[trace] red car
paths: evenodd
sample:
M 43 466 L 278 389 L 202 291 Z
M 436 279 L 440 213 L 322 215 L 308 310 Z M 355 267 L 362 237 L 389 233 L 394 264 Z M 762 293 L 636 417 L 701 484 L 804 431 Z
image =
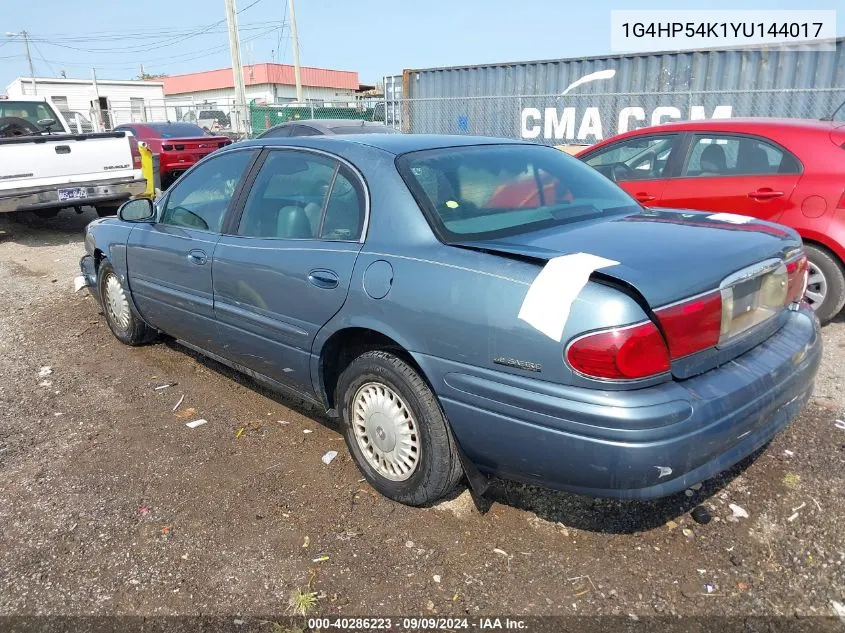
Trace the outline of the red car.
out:
M 840 312 L 845 301 L 845 125 L 841 122 L 756 118 L 688 121 L 635 130 L 605 140 L 578 153 L 577 157 L 613 180 L 645 206 L 690 209 L 742 215 L 783 224 L 796 230 L 804 241 L 809 263 L 807 299 L 824 324 Z M 731 222 L 739 226 L 745 220 L 731 216 L 724 216 Z
M 151 122 L 118 125 L 115 130 L 129 131 L 140 141 L 146 142 L 152 151 L 159 155 L 159 170 L 162 189 L 165 189 L 185 171 L 207 155 L 216 150 L 233 142 L 226 136 L 209 136 L 197 124 L 181 122 Z

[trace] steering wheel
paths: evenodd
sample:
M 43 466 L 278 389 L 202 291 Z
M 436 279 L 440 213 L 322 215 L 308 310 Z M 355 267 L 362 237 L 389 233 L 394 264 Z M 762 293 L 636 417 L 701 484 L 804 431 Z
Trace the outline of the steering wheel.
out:
M 614 182 L 618 182 L 621 180 L 630 180 L 635 175 L 635 171 L 625 163 L 620 162 L 612 164 L 610 171 L 610 177 Z
M 36 125 L 21 117 L 8 116 L 6 117 L 0 117 L 0 138 L 12 138 L 14 137 L 40 135 L 41 131 Z

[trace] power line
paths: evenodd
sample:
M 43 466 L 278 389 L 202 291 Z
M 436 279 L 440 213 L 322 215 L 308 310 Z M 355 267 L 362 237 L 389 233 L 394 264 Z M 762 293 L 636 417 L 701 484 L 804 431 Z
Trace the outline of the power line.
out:
M 41 60 L 46 64 L 48 68 L 55 77 L 57 74 L 54 69 L 50 64 L 44 57 L 37 45 L 32 41 L 33 48 L 35 49 L 36 53 Z

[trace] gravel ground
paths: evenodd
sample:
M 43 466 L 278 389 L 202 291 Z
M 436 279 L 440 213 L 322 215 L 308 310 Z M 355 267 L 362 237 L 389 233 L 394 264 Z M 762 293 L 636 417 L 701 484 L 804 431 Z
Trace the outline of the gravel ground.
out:
M 466 491 L 431 509 L 410 509 L 379 496 L 363 482 L 332 423 L 307 406 L 269 393 L 241 376 L 167 341 L 138 349 L 123 346 L 112 337 L 92 298 L 71 289 L 82 250 L 82 227 L 96 216 L 90 211 L 82 216 L 64 213 L 41 228 L 30 228 L 0 220 L 0 577 L 0 615 L 131 615 L 287 613 L 292 592 L 316 593 L 311 614 L 479 616 L 483 614 L 540 615 L 713 615 L 832 616 L 832 601 L 845 602 L 845 432 L 833 425 L 845 410 L 843 383 L 845 324 L 841 318 L 824 329 L 825 357 L 812 402 L 799 418 L 763 452 L 692 494 L 646 503 L 611 502 L 496 481 L 490 512 L 479 515 Z M 689 511 L 701 504 L 715 517 L 708 525 L 696 524 Z M 320 461 L 328 449 L 340 454 L 329 466 Z M 206 418 L 206 425 L 189 430 L 186 420 Z M 729 503 L 742 507 L 748 516 L 736 519 Z

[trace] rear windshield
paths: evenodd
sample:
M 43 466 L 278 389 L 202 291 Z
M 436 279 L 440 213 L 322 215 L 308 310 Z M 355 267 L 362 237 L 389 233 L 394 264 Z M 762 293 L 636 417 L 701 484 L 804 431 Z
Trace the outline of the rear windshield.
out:
M 395 133 L 395 130 L 386 126 L 378 125 L 344 125 L 344 126 L 331 127 L 332 132 L 339 135 L 342 134 L 386 134 Z
M 161 138 L 167 139 L 172 138 L 199 137 L 205 136 L 205 132 L 197 125 L 190 123 L 148 123 L 144 125 L 152 130 Z
M 16 117 L 24 119 L 39 129 L 41 129 L 37 124 L 38 120 L 51 119 L 56 120 L 56 116 L 50 106 L 42 102 L 26 102 L 6 101 L 0 100 L 0 118 L 7 117 Z M 56 126 L 52 127 L 55 131 Z M 57 127 L 62 127 L 57 124 Z
M 461 242 L 492 239 L 612 215 L 638 212 L 641 208 L 629 195 L 590 167 L 556 149 L 537 145 L 510 144 L 444 148 L 405 154 L 397 159 L 397 167 L 439 236 L 446 242 Z

